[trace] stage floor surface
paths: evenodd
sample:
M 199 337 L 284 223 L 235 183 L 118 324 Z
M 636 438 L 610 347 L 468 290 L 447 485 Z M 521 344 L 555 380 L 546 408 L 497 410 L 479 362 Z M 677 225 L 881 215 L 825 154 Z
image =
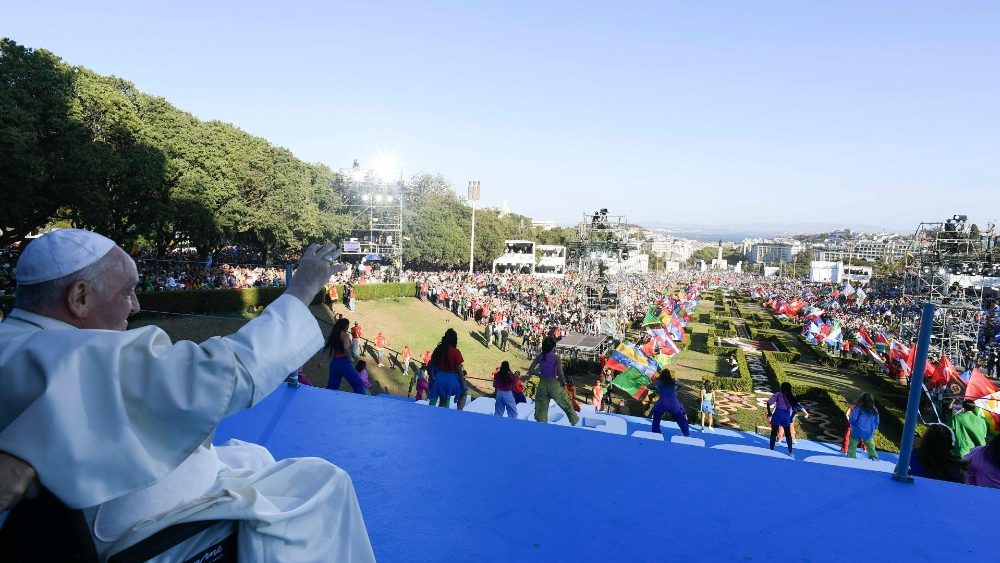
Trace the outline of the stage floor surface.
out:
M 266 446 L 277 459 L 307 456 L 323 457 L 347 471 L 352 477 L 377 559 L 381 562 L 660 561 L 841 561 L 872 558 L 881 561 L 996 560 L 996 548 L 988 538 L 1000 491 L 922 479 L 913 484 L 894 482 L 889 474 L 639 438 L 424 406 L 407 401 L 283 385 L 261 404 L 223 420 L 214 441 L 219 445 L 232 437 Z M 708 445 L 761 446 L 749 436 L 705 436 Z

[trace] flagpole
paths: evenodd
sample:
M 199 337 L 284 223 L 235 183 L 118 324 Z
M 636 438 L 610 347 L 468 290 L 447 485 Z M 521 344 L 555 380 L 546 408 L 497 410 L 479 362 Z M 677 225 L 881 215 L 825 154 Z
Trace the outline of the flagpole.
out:
M 912 452 L 919 406 L 925 375 L 925 371 L 935 311 L 936 307 L 931 303 L 925 303 L 923 307 L 920 322 L 916 355 L 913 372 L 911 376 L 908 401 L 906 412 L 899 457 L 892 479 L 897 481 L 910 483 L 914 482 L 909 473 L 910 460 Z

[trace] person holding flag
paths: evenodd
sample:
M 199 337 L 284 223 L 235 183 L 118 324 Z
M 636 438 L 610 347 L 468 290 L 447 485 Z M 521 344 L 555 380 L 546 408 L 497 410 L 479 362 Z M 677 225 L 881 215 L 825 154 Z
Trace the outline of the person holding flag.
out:
M 686 414 L 677 397 L 677 386 L 669 369 L 664 367 L 656 381 L 659 396 L 652 408 L 652 432 L 662 434 L 660 427 L 661 420 L 664 414 L 670 414 L 679 427 L 684 436 L 689 436 L 689 424 Z

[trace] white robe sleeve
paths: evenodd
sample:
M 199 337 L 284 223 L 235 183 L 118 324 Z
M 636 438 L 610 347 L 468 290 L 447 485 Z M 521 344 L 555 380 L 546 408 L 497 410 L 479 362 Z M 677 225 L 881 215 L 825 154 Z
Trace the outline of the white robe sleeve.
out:
M 151 485 L 175 468 L 212 435 L 221 418 L 260 401 L 322 346 L 322 333 L 308 309 L 295 297 L 283 296 L 233 335 L 213 338 L 201 344 L 185 341 L 172 344 L 165 332 L 153 326 L 122 332 L 94 330 L 3 331 L 0 335 L 0 429 L 0 449 L 32 463 L 42 483 L 68 505 L 77 508 L 92 506 Z

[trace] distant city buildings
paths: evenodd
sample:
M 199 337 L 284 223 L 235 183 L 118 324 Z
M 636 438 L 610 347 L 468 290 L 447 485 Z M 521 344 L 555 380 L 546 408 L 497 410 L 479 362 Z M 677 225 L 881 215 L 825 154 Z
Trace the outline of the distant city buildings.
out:
M 691 257 L 695 249 L 695 242 L 691 240 L 667 236 L 652 232 L 649 241 L 649 252 L 654 255 L 664 258 L 667 262 L 685 262 Z
M 875 235 L 865 235 L 853 240 L 832 241 L 811 246 L 811 258 L 816 261 L 839 262 L 864 261 L 874 262 L 878 261 L 889 262 L 904 258 L 907 254 L 913 251 L 913 239 L 899 235 L 873 234 Z
M 798 254 L 804 250 L 805 246 L 801 241 L 791 238 L 778 238 L 776 239 L 745 239 L 742 243 L 742 252 L 747 261 L 754 264 L 776 264 L 792 262 Z
M 849 229 L 831 232 L 819 241 L 808 242 L 809 236 L 799 234 L 797 238 L 745 239 L 742 243 L 742 251 L 747 261 L 756 264 L 780 264 L 794 261 L 800 253 L 807 252 L 810 260 L 830 263 L 860 261 L 874 262 L 879 261 L 887 262 L 902 259 L 913 247 L 912 239 L 903 235 L 882 233 L 857 233 Z

